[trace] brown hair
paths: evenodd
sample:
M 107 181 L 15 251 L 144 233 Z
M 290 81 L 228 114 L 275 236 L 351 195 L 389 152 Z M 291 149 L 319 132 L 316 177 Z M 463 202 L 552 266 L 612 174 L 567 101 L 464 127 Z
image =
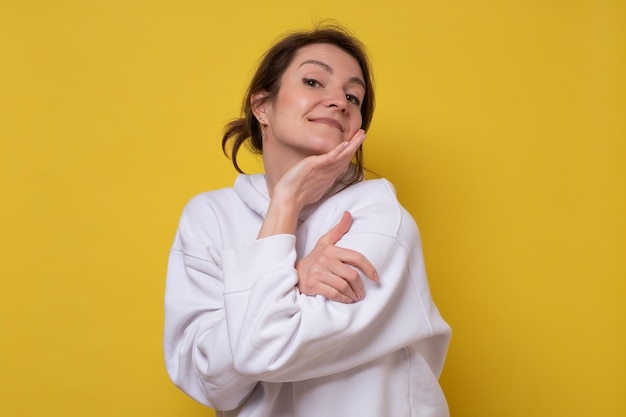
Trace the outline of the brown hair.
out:
M 361 106 L 362 123 L 361 128 L 367 130 L 372 120 L 375 104 L 372 75 L 368 58 L 361 42 L 344 28 L 334 24 L 325 24 L 308 31 L 293 32 L 285 36 L 266 52 L 251 81 L 242 104 L 242 117 L 231 121 L 225 126 L 222 142 L 222 150 L 228 156 L 227 146 L 232 141 L 230 157 L 235 168 L 238 172 L 243 173 L 237 162 L 237 154 L 241 146 L 245 143 L 252 152 L 258 154 L 263 154 L 261 127 L 252 111 L 251 99 L 253 94 L 263 91 L 268 93 L 258 100 L 261 101 L 275 98 L 279 90 L 282 75 L 290 64 L 295 54 L 300 48 L 312 44 L 330 44 L 338 47 L 353 57 L 358 63 L 363 74 L 366 90 Z M 354 159 L 351 172 L 342 179 L 345 183 L 350 184 L 360 181 L 363 177 L 363 148 L 359 147 Z

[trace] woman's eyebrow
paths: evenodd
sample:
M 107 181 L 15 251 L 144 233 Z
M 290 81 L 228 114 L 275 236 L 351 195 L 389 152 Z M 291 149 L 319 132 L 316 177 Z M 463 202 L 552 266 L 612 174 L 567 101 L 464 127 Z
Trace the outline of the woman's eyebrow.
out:
M 332 75 L 334 72 L 332 68 L 327 64 L 321 61 L 315 60 L 304 60 L 300 65 L 300 67 L 306 64 L 312 64 L 316 65 L 320 67 L 330 74 Z
M 334 72 L 332 68 L 327 64 L 321 61 L 312 59 L 310 60 L 306 60 L 302 62 L 299 66 L 300 67 L 306 64 L 311 64 L 316 65 L 320 67 L 325 71 L 332 75 Z M 349 81 L 349 82 L 358 84 L 362 86 L 364 88 L 366 88 L 365 82 L 359 77 L 351 77 Z

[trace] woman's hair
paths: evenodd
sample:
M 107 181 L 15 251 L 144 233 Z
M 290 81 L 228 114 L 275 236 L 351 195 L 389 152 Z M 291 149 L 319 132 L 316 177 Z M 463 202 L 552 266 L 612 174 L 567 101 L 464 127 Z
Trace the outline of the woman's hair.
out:
M 268 93 L 259 99 L 257 105 L 266 100 L 273 100 L 279 91 L 281 78 L 298 50 L 305 46 L 313 44 L 330 44 L 342 49 L 357 61 L 363 74 L 366 89 L 361 108 L 362 121 L 361 128 L 367 130 L 371 122 L 375 105 L 374 93 L 369 60 L 361 42 L 344 28 L 334 24 L 325 24 L 308 31 L 300 31 L 290 33 L 277 42 L 263 57 L 250 83 L 242 104 L 242 117 L 231 121 L 225 127 L 222 142 L 223 152 L 228 156 L 227 146 L 232 142 L 230 150 L 230 158 L 237 171 L 243 173 L 237 162 L 237 154 L 242 144 L 246 144 L 253 153 L 263 154 L 261 127 L 252 110 L 251 98 L 256 93 L 263 92 Z M 361 146 L 356 153 L 349 173 L 343 178 L 343 182 L 349 185 L 363 179 L 363 154 Z

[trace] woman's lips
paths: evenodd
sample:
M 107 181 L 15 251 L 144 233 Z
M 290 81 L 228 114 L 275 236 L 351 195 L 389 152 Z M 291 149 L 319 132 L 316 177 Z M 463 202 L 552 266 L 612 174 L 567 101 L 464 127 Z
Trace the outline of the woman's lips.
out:
M 313 122 L 325 124 L 338 129 L 343 133 L 343 129 L 341 125 L 337 120 L 330 118 L 315 118 L 309 120 Z

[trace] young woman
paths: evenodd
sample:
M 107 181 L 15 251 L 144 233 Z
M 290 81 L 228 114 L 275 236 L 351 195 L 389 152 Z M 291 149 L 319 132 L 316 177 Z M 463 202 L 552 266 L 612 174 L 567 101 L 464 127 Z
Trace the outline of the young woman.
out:
M 244 117 L 227 124 L 222 144 L 225 152 L 230 145 L 233 163 L 238 170 L 236 153 L 244 143 L 263 156 L 265 174 L 239 175 L 233 187 L 200 194 L 185 207 L 170 255 L 165 298 L 165 354 L 167 369 L 174 383 L 195 399 L 217 410 L 218 415 L 256 417 L 356 417 L 449 416 L 448 407 L 438 382 L 450 337 L 450 328 L 441 317 L 430 296 L 425 272 L 418 229 L 408 212 L 398 203 L 392 185 L 384 179 L 363 181 L 361 145 L 373 114 L 374 98 L 369 63 L 359 42 L 339 27 L 324 27 L 288 35 L 267 52 L 252 81 L 243 105 Z

